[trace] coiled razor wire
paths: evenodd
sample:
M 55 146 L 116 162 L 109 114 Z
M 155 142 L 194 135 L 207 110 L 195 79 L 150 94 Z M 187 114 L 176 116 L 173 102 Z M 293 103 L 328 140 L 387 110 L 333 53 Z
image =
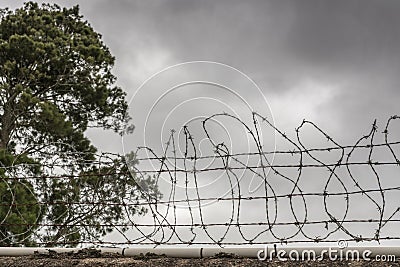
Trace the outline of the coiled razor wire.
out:
M 396 153 L 399 149 L 400 141 L 391 140 L 391 126 L 398 116 L 390 116 L 383 130 L 378 132 L 376 120 L 367 134 L 359 138 L 354 144 L 342 145 L 311 121 L 304 120 L 291 137 L 277 128 L 266 118 L 256 113 L 252 114 L 252 124 L 247 124 L 237 116 L 223 113 L 212 115 L 204 120 L 202 126 L 207 141 L 215 152 L 211 155 L 202 155 L 188 126 L 182 128 L 184 140 L 177 141 L 176 131 L 172 131 L 161 154 L 148 147 L 140 147 L 133 153 L 125 155 L 102 153 L 91 159 L 85 158 L 85 153 L 41 153 L 43 172 L 39 175 L 33 175 L 25 168 L 36 167 L 36 163 L 0 167 L 2 171 L 0 182 L 7 186 L 12 198 L 0 197 L 0 230 L 0 243 L 5 241 L 14 246 L 22 245 L 25 237 L 35 240 L 35 245 L 125 245 L 130 244 L 157 245 L 236 245 L 288 243 L 334 242 L 339 239 L 350 241 L 368 241 L 399 240 L 400 206 L 396 201 L 400 191 L 399 172 L 400 162 Z M 233 120 L 244 127 L 254 144 L 255 151 L 233 153 L 226 144 L 216 141 L 207 127 L 208 121 L 222 117 Z M 108 183 L 82 184 L 82 195 L 64 200 L 51 201 L 39 184 L 52 184 L 58 180 L 74 181 L 85 176 L 101 177 L 119 185 L 111 198 L 98 192 Z M 265 151 L 261 134 L 261 127 L 269 127 L 290 149 Z M 323 147 L 307 147 L 301 136 L 304 127 L 309 127 L 325 138 L 328 145 Z M 85 233 L 79 240 L 71 240 L 61 234 L 51 242 L 43 237 L 66 227 Z M 21 201 L 10 184 L 29 182 L 32 186 L 26 189 L 34 196 L 34 201 Z M 212 187 L 216 194 L 211 194 L 209 188 L 204 191 L 201 178 L 212 177 L 215 173 L 226 182 L 226 188 Z M 74 219 L 64 215 L 52 220 L 44 219 L 43 214 L 61 205 L 75 211 Z M 120 208 L 117 220 L 102 219 L 102 212 L 112 206 Z M 37 219 L 32 222 L 25 219 L 22 210 L 39 207 L 41 211 Z M 98 166 L 95 173 L 83 173 L 74 167 L 78 162 L 80 166 Z M 251 179 L 259 181 L 257 189 L 249 192 L 248 187 Z M 335 160 L 326 161 L 320 155 L 335 152 Z M 26 230 L 14 236 L 7 229 L 21 227 Z M 321 187 L 316 191 L 311 190 L 313 179 L 317 179 Z M 93 234 L 92 228 L 103 229 L 109 234 Z M 312 176 L 307 170 L 319 170 L 324 176 Z M 359 175 L 358 168 L 367 168 L 369 175 Z M 95 221 L 86 220 L 87 213 L 98 217 Z M 377 160 L 375 154 L 378 149 L 385 159 Z M 178 141 L 184 144 L 178 156 Z M 124 168 L 114 166 L 117 162 L 123 162 Z M 11 220 L 8 216 L 19 216 L 19 220 Z M 162 194 L 155 193 L 154 188 L 158 188 Z M 278 156 L 282 159 L 278 162 L 273 159 Z M 378 135 L 383 142 L 376 141 Z

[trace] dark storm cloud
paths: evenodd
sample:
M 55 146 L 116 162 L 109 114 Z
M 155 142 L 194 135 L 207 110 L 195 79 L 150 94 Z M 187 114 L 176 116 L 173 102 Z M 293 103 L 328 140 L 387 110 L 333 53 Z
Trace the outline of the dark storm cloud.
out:
M 135 59 L 141 52 L 140 48 L 152 47 L 154 51 L 161 50 L 169 53 L 169 60 L 164 64 L 172 64 L 190 60 L 203 59 L 219 61 L 230 64 L 243 70 L 258 82 L 268 97 L 278 97 L 283 93 L 293 90 L 303 90 L 300 85 L 304 79 L 311 79 L 321 84 L 336 85 L 331 101 L 320 107 L 325 115 L 342 122 L 348 126 L 360 127 L 362 123 L 369 123 L 374 117 L 383 118 L 396 112 L 399 81 L 398 74 L 400 58 L 400 2 L 371 0 L 359 1 L 328 1 L 314 0 L 292 1 L 273 1 L 228 2 L 202 1 L 121 1 L 112 4 L 108 1 L 91 2 L 90 6 L 82 5 L 84 12 L 88 14 L 96 27 L 105 34 L 105 39 L 118 54 L 117 58 L 123 58 L 127 51 L 132 50 L 131 64 L 135 64 Z
M 295 9 L 295 20 L 286 42 L 294 54 L 314 64 L 335 65 L 348 69 L 352 67 L 359 67 L 363 68 L 384 62 L 387 63 L 396 62 L 393 57 L 400 52 L 400 18 L 398 14 L 400 7 L 400 1 L 316 1 L 294 1 Z
M 96 25 L 108 32 L 113 32 L 113 38 L 118 39 L 122 35 L 135 36 L 141 41 L 131 38 L 133 43 L 140 42 L 156 46 L 171 53 L 173 63 L 191 60 L 203 59 L 219 61 L 239 67 L 252 69 L 253 75 L 269 75 L 269 72 L 279 69 L 281 52 L 279 50 L 282 40 L 290 24 L 285 13 L 290 12 L 291 6 L 276 6 L 274 2 L 262 1 L 246 4 L 241 2 L 225 4 L 208 1 L 166 1 L 140 2 L 123 2 L 122 8 L 118 5 L 109 6 L 108 2 L 103 1 L 90 8 L 91 17 L 97 15 L 101 22 Z M 114 42 L 118 48 L 124 45 L 122 37 L 121 42 Z
M 288 72 L 295 72 L 302 74 L 305 68 L 319 69 L 321 67 L 328 71 L 357 71 L 379 64 L 397 64 L 400 45 L 400 18 L 398 14 L 400 3 L 396 1 L 316 1 L 312 0 L 294 1 L 258 1 L 227 3 L 207 1 L 120 1 L 111 4 L 107 1 L 97 1 L 86 7 L 82 5 L 86 13 L 95 20 L 94 24 L 106 32 L 108 36 L 115 37 L 111 45 L 123 45 L 125 39 L 132 35 L 142 37 L 143 41 L 156 44 L 172 53 L 177 60 L 203 59 L 221 60 L 253 69 L 257 72 L 267 73 L 275 68 L 282 71 L 282 77 Z

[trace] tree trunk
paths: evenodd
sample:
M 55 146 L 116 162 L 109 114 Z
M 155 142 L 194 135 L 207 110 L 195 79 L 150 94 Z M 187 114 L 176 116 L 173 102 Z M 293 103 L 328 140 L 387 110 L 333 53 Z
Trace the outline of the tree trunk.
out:
M 11 105 L 7 102 L 4 107 L 4 113 L 1 118 L 0 140 L 0 150 L 7 150 L 8 145 L 10 140 L 11 134 L 13 127 L 14 124 L 13 119 L 13 114 Z

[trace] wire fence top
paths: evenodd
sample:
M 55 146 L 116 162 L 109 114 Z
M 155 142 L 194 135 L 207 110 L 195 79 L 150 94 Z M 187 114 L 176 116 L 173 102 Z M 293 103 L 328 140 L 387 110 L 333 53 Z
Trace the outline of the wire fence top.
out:
M 304 120 L 291 136 L 278 129 L 266 118 L 256 113 L 252 113 L 252 123 L 245 122 L 239 117 L 225 113 L 212 115 L 201 122 L 203 136 L 202 145 L 206 144 L 212 153 L 206 154 L 200 148 L 194 132 L 186 125 L 178 132 L 172 131 L 162 149 L 140 147 L 123 155 L 112 153 L 101 153 L 92 158 L 87 158 L 85 153 L 37 152 L 35 156 L 46 161 L 0 166 L 0 245 L 53 245 L 66 246 L 143 244 L 148 245 L 243 245 L 256 244 L 334 242 L 338 240 L 363 241 L 399 240 L 400 204 L 398 200 L 400 185 L 398 179 L 400 162 L 398 156 L 400 141 L 392 128 L 398 116 L 391 116 L 382 129 L 378 130 L 377 122 L 373 123 L 370 131 L 351 144 L 342 145 L 311 121 Z M 246 151 L 233 151 L 227 143 L 214 136 L 207 123 L 220 118 L 235 120 L 247 133 L 246 139 L 250 145 Z M 315 135 L 324 138 L 326 145 L 318 147 L 308 146 L 301 134 L 305 127 L 312 129 Z M 277 140 L 271 151 L 262 136 L 263 127 L 273 132 Z

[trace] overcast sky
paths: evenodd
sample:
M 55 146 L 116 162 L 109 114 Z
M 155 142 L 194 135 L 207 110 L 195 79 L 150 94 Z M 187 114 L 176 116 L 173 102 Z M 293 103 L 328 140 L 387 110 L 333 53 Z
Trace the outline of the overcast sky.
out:
M 276 125 L 293 136 L 295 127 L 299 126 L 303 118 L 312 120 L 343 144 L 353 143 L 362 135 L 368 133 L 375 118 L 381 130 L 389 116 L 399 114 L 400 86 L 400 0 L 323 0 L 213 1 L 161 0 L 139 1 L 125 0 L 113 1 L 109 0 L 83 1 L 51 1 L 63 6 L 79 4 L 83 15 L 102 36 L 104 41 L 116 58 L 114 73 L 118 79 L 118 84 L 127 92 L 129 99 L 133 98 L 130 107 L 136 130 L 130 148 L 144 144 L 143 137 L 151 146 L 164 143 L 169 128 L 178 128 L 192 119 L 224 111 L 250 117 L 248 106 L 266 116 L 274 118 Z M 121 151 L 121 140 L 113 134 L 93 131 L 88 134 L 97 146 L 104 150 Z M 157 76 L 138 91 L 139 86 L 152 75 L 168 67 L 179 63 L 198 60 L 218 62 L 228 65 L 196 64 L 179 66 Z M 173 86 L 181 83 L 201 80 L 221 84 L 227 88 L 197 84 L 166 93 Z M 14 8 L 22 5 L 22 1 L 3 0 L 0 6 Z M 257 84 L 258 88 L 243 75 L 230 67 L 240 70 Z M 150 125 L 145 136 L 143 131 L 146 122 Z M 240 137 L 230 133 L 233 140 Z
M 396 0 L 349 0 L 333 1 L 325 0 L 225 1 L 188 1 L 184 0 L 162 1 L 158 0 L 146 1 L 52 1 L 62 5 L 80 5 L 82 14 L 102 36 L 116 58 L 115 73 L 121 86 L 132 96 L 140 84 L 152 74 L 170 65 L 193 60 L 207 60 L 220 62 L 235 67 L 250 76 L 259 86 L 268 100 L 277 122 L 293 119 L 289 129 L 296 127 L 302 118 L 330 121 L 327 126 L 340 133 L 343 127 L 352 127 L 357 133 L 363 130 L 376 118 L 383 119 L 398 112 L 400 52 L 400 2 Z M 13 8 L 21 6 L 23 1 L 1 1 L 1 6 Z

